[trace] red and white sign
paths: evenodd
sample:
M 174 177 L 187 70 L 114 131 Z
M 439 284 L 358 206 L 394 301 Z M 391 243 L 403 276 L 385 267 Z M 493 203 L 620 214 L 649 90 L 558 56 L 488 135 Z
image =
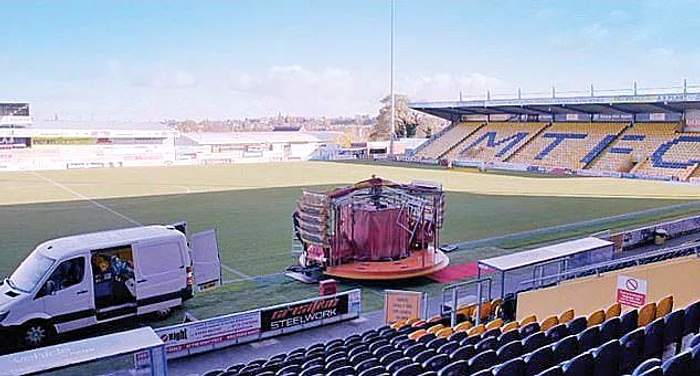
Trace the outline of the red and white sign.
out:
M 619 274 L 617 284 L 617 302 L 621 303 L 621 304 L 633 307 L 641 307 L 646 303 L 647 295 L 647 281 L 642 279 L 631 277 Z

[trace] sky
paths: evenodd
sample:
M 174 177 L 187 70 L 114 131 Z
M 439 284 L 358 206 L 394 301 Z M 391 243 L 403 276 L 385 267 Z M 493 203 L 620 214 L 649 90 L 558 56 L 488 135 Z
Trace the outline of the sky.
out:
M 276 115 L 317 116 L 349 116 L 378 113 L 380 99 L 390 92 L 390 0 L 301 0 L 63 1 L 0 1 L 0 101 L 29 101 L 35 119 L 100 120 L 226 119 Z M 636 80 L 638 88 L 678 87 L 685 78 L 690 85 L 700 85 L 700 1 L 692 0 L 523 1 L 395 0 L 395 89 L 414 101 L 459 99 L 460 91 L 464 98 L 483 97 L 488 89 L 494 97 L 515 97 L 518 88 L 528 95 L 549 95 L 553 85 L 558 93 L 578 91 L 630 88 Z

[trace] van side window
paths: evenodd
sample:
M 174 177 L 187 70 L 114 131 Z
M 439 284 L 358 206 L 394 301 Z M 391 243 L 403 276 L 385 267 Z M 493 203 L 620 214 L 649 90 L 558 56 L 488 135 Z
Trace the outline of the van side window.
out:
M 53 282 L 55 287 L 55 291 L 59 291 L 82 282 L 84 276 L 85 266 L 85 260 L 82 256 L 77 258 L 71 259 L 60 263 L 56 269 L 52 273 L 47 281 L 41 289 L 36 297 L 44 296 L 47 292 L 46 288 L 49 281 Z

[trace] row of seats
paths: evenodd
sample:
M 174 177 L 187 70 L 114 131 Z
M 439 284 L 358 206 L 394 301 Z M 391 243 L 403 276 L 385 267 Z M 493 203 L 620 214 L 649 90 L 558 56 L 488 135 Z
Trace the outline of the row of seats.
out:
M 416 153 L 416 157 L 425 158 L 437 159 L 441 157 L 449 150 L 484 124 L 480 122 L 463 122 L 465 123 L 460 123 L 447 130 L 442 134 L 428 141 L 425 147 L 424 147 Z
M 695 165 L 700 163 L 700 135 L 694 135 L 686 133 L 682 133 L 670 140 L 661 144 L 641 166 L 635 170 L 636 173 L 649 175 L 664 176 L 670 176 L 678 179 L 683 180 L 695 169 Z
M 670 177 L 677 180 L 685 180 L 691 177 L 700 177 L 700 172 L 696 166 L 700 164 L 700 136 L 692 133 L 679 133 L 680 123 L 664 122 L 638 123 L 580 123 L 491 122 L 484 124 L 477 122 L 459 123 L 428 142 L 424 148 L 417 153 L 418 157 L 453 160 L 458 159 L 488 162 L 508 162 L 549 167 L 558 167 L 576 170 L 586 168 L 596 170 L 665 177 Z
M 635 123 L 625 131 L 617 141 L 612 144 L 610 149 L 596 160 L 590 168 L 598 170 L 621 172 L 629 172 L 636 163 L 643 161 L 650 156 L 660 145 L 673 139 L 678 125 L 677 123 Z
M 560 167 L 575 170 L 581 169 L 593 160 L 615 137 L 627 127 L 628 123 L 553 123 L 546 131 L 526 145 L 523 149 L 514 155 L 509 162 L 551 167 Z
M 477 160 L 487 162 L 496 162 L 505 161 L 510 155 L 537 135 L 549 123 L 519 122 L 492 122 L 487 124 L 455 147 L 452 151 L 444 157 L 448 159 L 462 159 Z
M 381 376 L 385 375 L 408 376 L 450 376 L 463 375 L 486 376 L 533 376 L 537 375 L 590 376 L 617 376 L 632 372 L 649 358 L 661 358 L 664 346 L 673 344 L 679 350 L 684 337 L 700 332 L 700 301 L 680 310 L 665 312 L 672 303 L 672 298 L 667 298 L 654 305 L 652 321 L 644 326 L 651 309 L 631 310 L 622 314 L 620 305 L 585 316 L 576 317 L 572 311 L 539 322 L 532 318 L 523 319 L 515 325 L 494 320 L 484 326 L 483 331 L 459 330 L 459 325 L 447 328 L 447 317 L 441 317 L 441 321 L 404 323 L 393 327 L 388 326 L 324 343 L 319 343 L 265 359 L 230 366 L 227 370 L 213 370 L 205 376 L 269 376 L 278 375 Z M 665 369 L 688 369 L 695 359 L 685 351 L 678 354 L 679 360 L 669 361 L 683 364 L 679 366 L 667 364 Z M 693 374 L 687 373 L 662 373 L 666 375 L 684 376 Z M 488 325 L 496 326 L 487 330 Z

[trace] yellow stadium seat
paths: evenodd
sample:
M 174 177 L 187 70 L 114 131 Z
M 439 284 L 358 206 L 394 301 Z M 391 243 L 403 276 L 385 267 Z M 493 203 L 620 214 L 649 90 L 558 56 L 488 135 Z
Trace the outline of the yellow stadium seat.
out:
M 660 300 L 657 304 L 656 310 L 655 317 L 658 318 L 664 317 L 673 310 L 673 305 L 674 301 L 672 295 L 669 295 Z
M 431 334 L 435 334 L 436 333 L 440 330 L 444 328 L 445 326 L 441 324 L 436 324 L 438 325 L 431 326 L 427 331 L 427 333 Z
M 427 323 L 425 320 L 418 320 L 411 324 L 412 327 L 418 327 L 423 325 Z
M 654 320 L 656 316 L 656 302 L 650 302 L 645 305 L 639 309 L 638 320 L 638 326 L 641 327 L 646 326 Z
M 408 338 L 413 340 L 417 340 L 424 335 L 428 334 L 427 333 L 427 331 L 423 329 L 419 329 L 421 330 L 417 330 L 409 335 Z
M 549 316 L 551 317 L 547 317 L 545 320 L 544 319 L 540 325 L 541 331 L 545 332 L 552 327 L 556 326 L 559 322 L 557 316 Z
M 504 322 L 501 318 L 497 318 L 485 325 L 486 330 L 497 329 L 495 328 L 500 328 L 503 326 Z
M 608 319 L 614 317 L 619 317 L 621 314 L 622 305 L 618 302 L 616 302 L 609 306 L 606 311 L 605 314 L 606 319 Z
M 456 332 L 466 331 L 472 328 L 473 324 L 472 323 L 468 321 L 465 321 L 457 325 L 453 328 L 455 333 Z
M 406 325 L 406 320 L 400 320 L 394 323 L 390 326 L 393 329 L 398 329 L 403 326 Z
M 435 333 L 436 337 L 441 338 L 447 338 L 454 333 L 453 329 L 450 327 L 446 327 L 441 329 Z
M 502 333 L 504 333 L 513 330 L 517 330 L 519 327 L 519 325 L 517 321 L 511 321 L 513 322 L 506 323 L 502 328 Z
M 575 315 L 575 313 L 573 309 L 569 309 L 561 313 L 558 319 L 559 323 L 567 323 L 573 319 Z
M 485 332 L 485 328 L 484 324 L 480 324 L 471 328 L 468 332 L 468 336 L 472 336 L 479 335 L 483 334 Z
M 605 311 L 601 309 L 590 314 L 587 319 L 587 326 L 589 327 L 602 324 L 605 321 L 606 317 Z
M 521 327 L 533 322 L 537 322 L 537 316 L 535 315 L 531 315 L 522 319 L 519 324 Z

